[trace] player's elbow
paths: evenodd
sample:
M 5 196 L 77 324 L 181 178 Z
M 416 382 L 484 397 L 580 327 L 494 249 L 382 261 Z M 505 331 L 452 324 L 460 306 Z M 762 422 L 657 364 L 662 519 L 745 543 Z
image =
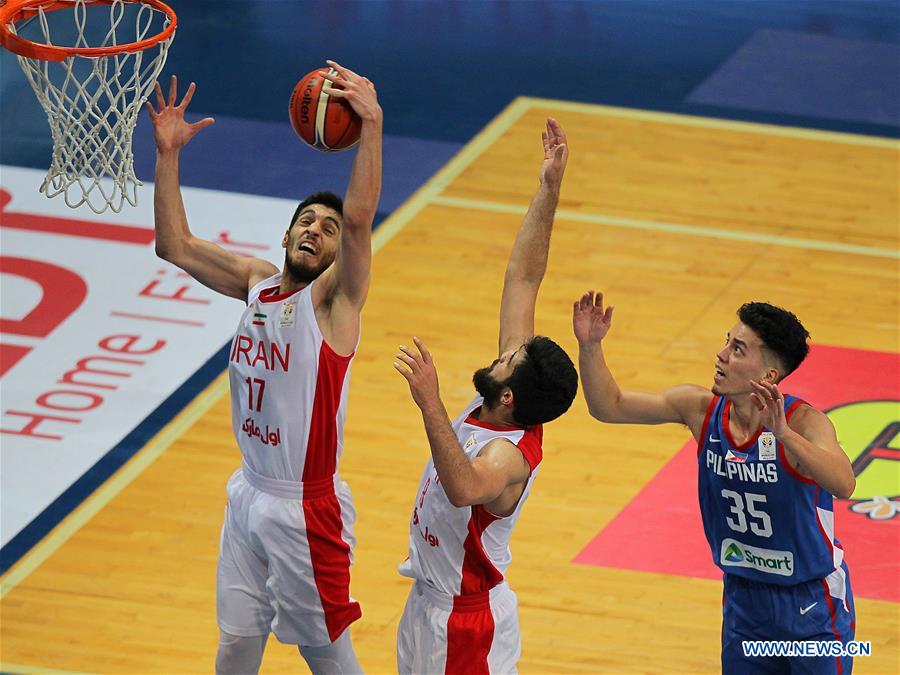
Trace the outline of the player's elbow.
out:
M 172 262 L 174 254 L 171 246 L 159 240 L 157 240 L 155 244 L 155 252 L 157 257 L 168 262 Z
M 477 480 L 450 487 L 444 482 L 445 493 L 448 499 L 453 506 L 457 508 L 462 508 L 485 503 L 490 500 L 485 497 L 485 491 Z
M 155 252 L 158 257 L 170 263 L 177 264 L 178 259 L 183 256 L 185 246 L 182 240 L 169 236 L 157 236 L 155 240 Z
M 452 506 L 459 508 L 463 508 L 478 503 L 476 495 L 472 491 L 464 489 L 448 490 L 447 491 L 445 486 L 445 493 Z
M 456 496 L 452 497 L 448 494 L 448 498 L 452 506 L 456 508 L 462 508 L 470 505 L 468 501 L 461 497 Z
M 851 471 L 848 476 L 845 476 L 833 494 L 839 499 L 849 499 L 852 495 L 856 486 L 856 477 Z
M 347 208 L 346 203 L 342 215 L 343 228 L 349 232 L 353 232 L 362 231 L 366 232 L 370 231 L 374 220 L 375 211 L 369 208 Z
M 588 399 L 586 397 L 586 401 L 589 413 L 593 418 L 601 422 L 608 423 L 615 423 L 617 420 L 612 407 L 605 402 Z

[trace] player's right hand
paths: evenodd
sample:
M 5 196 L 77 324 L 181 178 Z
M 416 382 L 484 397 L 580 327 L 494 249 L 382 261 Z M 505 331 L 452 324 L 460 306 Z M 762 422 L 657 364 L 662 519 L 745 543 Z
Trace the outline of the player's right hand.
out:
M 614 306 L 610 306 L 603 310 L 603 292 L 595 294 L 592 290 L 587 292 L 578 300 L 574 301 L 573 312 L 573 327 L 576 338 L 580 344 L 585 345 L 592 343 L 599 343 L 607 334 L 611 326 L 611 322 Z
M 377 93 L 373 84 L 368 78 L 362 76 L 332 60 L 325 61 L 336 73 L 326 72 L 322 76 L 331 83 L 330 95 L 344 99 L 363 121 L 380 122 L 383 114 L 377 99 Z
M 542 140 L 544 152 L 544 158 L 541 165 L 539 176 L 541 184 L 555 190 L 559 190 L 568 159 L 568 148 L 566 135 L 558 121 L 549 116 L 546 123 L 546 129 L 542 134 Z
M 422 341 L 417 337 L 413 337 L 413 341 L 418 351 L 412 349 L 404 345 L 400 345 L 396 358 L 405 363 L 406 367 L 395 361 L 392 366 L 407 380 L 414 401 L 423 411 L 443 405 L 440 400 L 438 377 L 432 355 Z
M 196 89 L 196 85 L 192 82 L 188 88 L 180 104 L 176 105 L 177 91 L 177 77 L 173 75 L 170 82 L 168 101 L 164 99 L 161 87 L 158 80 L 155 85 L 156 99 L 158 112 L 148 99 L 146 106 L 154 127 L 154 136 L 159 152 L 176 151 L 183 147 L 202 129 L 214 123 L 214 119 L 210 116 L 192 124 L 185 121 L 184 116 L 187 106 L 190 102 Z

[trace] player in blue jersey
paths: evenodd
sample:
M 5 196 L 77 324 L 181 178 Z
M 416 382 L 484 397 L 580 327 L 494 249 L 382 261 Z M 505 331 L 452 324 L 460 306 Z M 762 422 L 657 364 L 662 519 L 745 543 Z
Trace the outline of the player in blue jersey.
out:
M 722 670 L 729 675 L 748 673 L 851 673 L 852 661 L 834 641 L 845 643 L 854 639 L 855 611 L 843 550 L 834 535 L 832 497 L 849 498 L 855 487 L 855 476 L 828 417 L 798 398 L 782 393 L 778 384 L 801 364 L 808 352 L 808 333 L 794 314 L 766 303 L 755 302 L 744 304 L 722 350 L 716 355 L 713 389 L 695 385 L 679 385 L 654 394 L 620 390 L 606 363 L 601 345 L 611 326 L 613 307 L 604 307 L 602 294 L 590 291 L 574 303 L 573 324 L 578 343 L 581 384 L 591 415 L 602 422 L 642 424 L 680 423 L 688 426 L 698 443 L 698 492 L 704 528 L 715 564 L 724 572 Z M 828 656 L 758 656 L 745 654 L 745 641 L 820 641 Z

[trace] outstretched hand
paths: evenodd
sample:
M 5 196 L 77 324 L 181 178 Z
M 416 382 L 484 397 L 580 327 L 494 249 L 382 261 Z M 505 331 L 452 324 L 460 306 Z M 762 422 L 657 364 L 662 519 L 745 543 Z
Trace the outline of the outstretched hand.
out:
M 586 293 L 578 300 L 574 301 L 573 312 L 573 327 L 576 338 L 580 344 L 598 343 L 605 337 L 611 326 L 611 322 L 614 306 L 608 306 L 604 311 L 603 304 L 603 292 L 595 294 L 592 290 Z
M 542 163 L 539 176 L 542 185 L 558 189 L 561 184 L 568 157 L 568 149 L 566 136 L 559 122 L 549 116 L 546 125 L 546 131 L 541 132 L 544 152 L 544 158 Z
M 202 129 L 214 123 L 214 118 L 207 117 L 190 125 L 184 118 L 186 109 L 191 100 L 196 89 L 195 82 L 190 84 L 180 104 L 176 105 L 177 91 L 177 77 L 173 75 L 170 81 L 168 101 L 164 99 L 161 87 L 158 80 L 155 85 L 156 99 L 158 112 L 148 99 L 146 106 L 152 123 L 154 127 L 154 135 L 158 150 L 162 152 L 181 149 Z
M 780 440 L 788 428 L 784 407 L 784 400 L 783 395 L 776 384 L 761 380 L 757 381 L 751 380 L 751 384 L 756 391 L 750 394 L 751 399 L 761 413 L 762 424 L 773 433 Z
M 408 366 L 404 368 L 400 363 L 394 362 L 393 366 L 407 381 L 414 400 L 419 407 L 424 410 L 429 405 L 440 401 L 438 377 L 432 357 L 428 349 L 419 338 L 413 336 L 413 340 L 419 352 L 417 352 L 403 345 L 399 346 L 399 353 L 395 356 Z
M 331 60 L 325 61 L 334 72 L 329 71 L 323 73 L 323 77 L 330 83 L 327 90 L 329 95 L 346 100 L 357 115 L 364 120 L 376 121 L 381 119 L 382 111 L 377 99 L 377 93 L 373 84 L 370 80 Z

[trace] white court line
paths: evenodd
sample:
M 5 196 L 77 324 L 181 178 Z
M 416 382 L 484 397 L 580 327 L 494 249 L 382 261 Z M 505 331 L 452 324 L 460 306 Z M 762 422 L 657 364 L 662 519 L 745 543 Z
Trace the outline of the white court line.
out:
M 0 586 L 0 599 L 16 587 L 135 479 L 169 447 L 228 390 L 227 371 L 222 374 L 184 410 L 180 413 L 143 448 L 136 453 L 128 462 L 21 558 L 3 577 Z M 430 179 L 376 229 L 372 241 L 373 252 L 377 252 L 398 233 L 437 195 L 518 120 L 528 107 L 524 99 L 517 99 L 508 106 L 454 156 L 441 170 Z
M 0 665 L 0 672 L 5 673 L 10 673 L 26 675 L 88 675 L 85 673 L 80 673 L 73 671 L 54 670 L 49 668 L 29 666 L 3 662 Z
M 418 190 L 408 200 L 377 228 L 373 237 L 373 251 L 377 252 L 383 246 L 401 230 L 432 201 L 461 173 L 479 156 L 512 126 L 530 107 L 529 100 L 521 97 L 516 99 L 509 105 L 470 141 L 437 173 Z
M 575 112 L 600 116 L 616 117 L 646 121 L 761 134 L 774 136 L 850 144 L 900 150 L 900 140 L 873 136 L 808 129 L 751 122 L 745 122 L 679 114 L 649 111 L 551 99 L 527 97 L 520 97 L 528 109 L 539 108 Z
M 795 248 L 896 259 L 900 259 L 900 251 L 893 249 L 808 239 L 711 227 L 687 225 L 571 211 L 560 209 L 556 212 L 557 219 L 591 223 L 621 228 L 715 238 L 736 241 L 742 241 Z M 528 208 L 523 206 L 440 195 L 432 199 L 432 204 L 461 208 L 519 215 L 524 215 Z

